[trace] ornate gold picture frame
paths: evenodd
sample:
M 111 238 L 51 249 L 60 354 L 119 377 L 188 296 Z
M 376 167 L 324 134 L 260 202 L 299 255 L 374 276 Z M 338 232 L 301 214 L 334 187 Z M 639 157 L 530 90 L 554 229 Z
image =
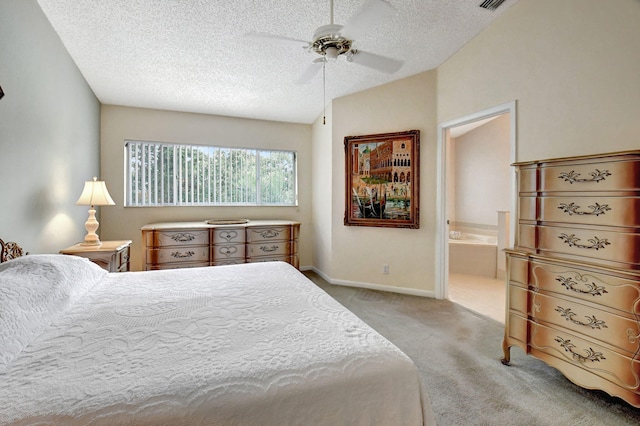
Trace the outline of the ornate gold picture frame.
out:
M 358 136 L 348 136 L 344 138 L 345 154 L 345 170 L 346 184 L 344 225 L 349 226 L 371 226 L 376 227 L 419 228 L 419 191 L 420 133 L 418 129 L 400 132 Z

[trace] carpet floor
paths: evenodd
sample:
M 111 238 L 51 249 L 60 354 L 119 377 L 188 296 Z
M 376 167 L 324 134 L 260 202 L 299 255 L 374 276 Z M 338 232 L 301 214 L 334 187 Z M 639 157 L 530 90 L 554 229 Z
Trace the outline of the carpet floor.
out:
M 573 384 L 555 369 L 515 348 L 511 348 L 511 366 L 501 365 L 504 324 L 449 301 L 333 285 L 329 284 L 314 272 L 308 270 L 305 275 L 412 358 L 420 371 L 424 386 L 429 395 L 438 426 L 463 425 L 540 425 L 603 426 L 640 425 L 640 409 L 632 407 L 620 399 L 611 397 L 604 392 L 584 389 Z

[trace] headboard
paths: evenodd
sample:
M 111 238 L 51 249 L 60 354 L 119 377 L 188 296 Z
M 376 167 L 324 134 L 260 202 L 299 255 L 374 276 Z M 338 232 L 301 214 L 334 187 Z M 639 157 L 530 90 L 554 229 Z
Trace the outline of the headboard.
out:
M 17 243 L 13 242 L 5 242 L 0 238 L 0 263 L 5 262 L 12 259 L 23 256 L 25 254 L 23 250 Z

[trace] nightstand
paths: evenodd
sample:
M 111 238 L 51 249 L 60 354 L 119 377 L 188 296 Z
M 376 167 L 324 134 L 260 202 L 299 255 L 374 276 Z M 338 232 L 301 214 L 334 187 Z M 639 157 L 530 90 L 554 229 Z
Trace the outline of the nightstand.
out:
M 62 254 L 79 256 L 87 258 L 100 266 L 110 272 L 124 272 L 130 270 L 130 250 L 131 240 L 122 240 L 120 241 L 102 241 L 101 246 L 89 246 L 78 244 L 59 250 Z

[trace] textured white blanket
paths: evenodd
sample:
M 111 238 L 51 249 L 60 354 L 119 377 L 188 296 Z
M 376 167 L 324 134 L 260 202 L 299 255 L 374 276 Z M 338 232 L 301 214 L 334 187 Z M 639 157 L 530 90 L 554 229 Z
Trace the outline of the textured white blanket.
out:
M 286 263 L 277 262 L 191 269 L 107 274 L 92 289 L 58 317 L 0 373 L 0 424 L 89 424 L 182 425 L 191 424 L 232 425 L 414 425 L 434 424 L 428 398 L 423 392 L 415 365 L 407 356 Z

